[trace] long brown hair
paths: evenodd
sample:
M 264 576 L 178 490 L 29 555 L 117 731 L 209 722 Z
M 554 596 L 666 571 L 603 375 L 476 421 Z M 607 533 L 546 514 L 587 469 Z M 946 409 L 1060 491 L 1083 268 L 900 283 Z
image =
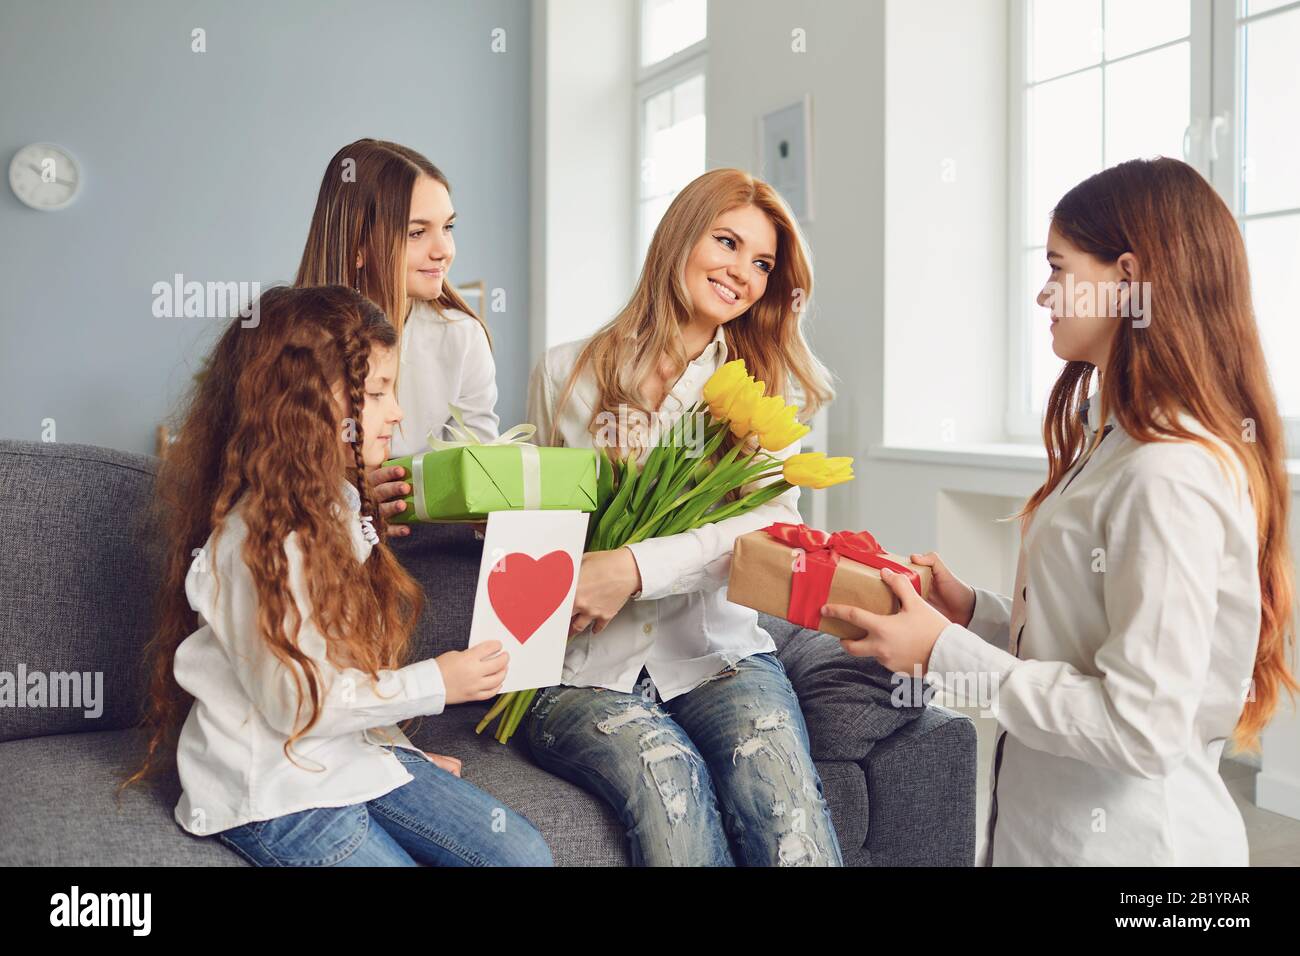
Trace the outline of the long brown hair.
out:
M 295 286 L 340 284 L 355 289 L 381 307 L 396 330 L 399 343 L 411 306 L 406 294 L 406 264 L 405 251 L 413 186 L 421 175 L 430 177 L 452 191 L 447 177 L 423 155 L 398 143 L 364 138 L 342 147 L 331 159 L 323 175 Z M 430 304 L 443 317 L 448 310 L 459 310 L 476 319 L 492 343 L 488 327 L 445 276 L 441 296 Z M 364 267 L 357 269 L 357 253 L 363 255 Z
M 1258 525 L 1258 569 L 1261 591 L 1261 629 L 1250 694 L 1233 738 L 1239 750 L 1258 750 L 1259 734 L 1274 713 L 1283 687 L 1292 694 L 1300 687 L 1288 668 L 1287 654 L 1295 639 L 1292 617 L 1294 586 L 1288 539 L 1289 482 L 1285 467 L 1285 436 L 1253 311 L 1246 253 L 1240 231 L 1229 208 L 1199 173 L 1181 160 L 1163 158 L 1127 161 L 1093 176 L 1068 191 L 1053 210 L 1053 225 L 1069 242 L 1104 262 L 1113 263 L 1127 251 L 1138 259 L 1136 280 L 1150 284 L 1143 329 L 1119 320 L 1100 385 L 1100 421 L 1112 413 L 1123 430 L 1138 441 L 1195 441 L 1222 458 L 1221 446 L 1177 423 L 1177 413 L 1185 411 L 1238 457 L 1246 475 Z M 1019 513 L 1026 522 L 1086 451 L 1079 409 L 1088 392 L 1094 366 L 1089 362 L 1067 361 L 1050 394 L 1043 429 L 1049 464 L 1048 477 Z
M 315 664 L 296 644 L 302 617 L 289 589 L 285 539 L 291 531 L 299 536 L 313 624 L 325 638 L 330 661 L 364 670 L 377 680 L 379 670 L 399 666 L 421 608 L 422 592 L 383 543 L 384 519 L 369 486 L 361 451 L 364 435 L 360 419 L 372 347 L 396 347 L 396 331 L 375 305 L 349 288 L 336 287 L 272 288 L 260 297 L 255 327 L 233 321 L 208 357 L 186 405 L 177 440 L 161 464 L 156 485 L 154 527 L 160 539 L 162 571 L 156 598 L 156 629 L 148 650 L 150 673 L 145 720 L 151 734 L 143 766 L 123 783 L 124 787 L 157 769 L 159 756 L 173 752 L 177 735 L 192 699 L 176 682 L 172 668 L 177 646 L 199 626 L 184 591 L 188 568 L 210 535 L 218 536 L 237 503 L 248 531 L 242 552 L 256 585 L 260 636 L 296 678 L 298 718 L 309 701 L 308 718 L 284 744 L 285 752 L 318 721 L 323 689 Z M 343 478 L 360 492 L 362 514 L 370 517 L 381 539 L 362 566 L 357 561 L 349 531 L 335 509 L 344 509 Z M 351 416 L 350 454 L 340 440 L 341 418 Z M 341 381 L 350 408 L 339 409 L 331 391 Z
M 785 394 L 791 375 L 804 392 L 800 418 L 805 421 L 834 397 L 828 371 L 813 354 L 804 337 L 800 319 L 811 303 L 813 276 L 806 243 L 785 202 L 769 184 L 741 170 L 721 167 L 697 177 L 676 195 L 656 228 L 635 290 L 623 310 L 585 343 L 557 403 L 549 444 L 556 443 L 556 423 L 584 367 L 592 367 L 598 392 L 589 428 L 595 435 L 606 413 L 618 419 L 620 405 L 653 418 L 640 388 L 666 355 L 671 366 L 668 381 L 675 379 L 689 365 L 680 331 L 691 322 L 694 309 L 685 281 L 685 267 L 694 245 L 722 212 L 753 204 L 771 220 L 777 235 L 776 261 L 761 299 L 723 327 L 730 359 L 743 359 L 750 374 L 767 384 L 767 394 Z

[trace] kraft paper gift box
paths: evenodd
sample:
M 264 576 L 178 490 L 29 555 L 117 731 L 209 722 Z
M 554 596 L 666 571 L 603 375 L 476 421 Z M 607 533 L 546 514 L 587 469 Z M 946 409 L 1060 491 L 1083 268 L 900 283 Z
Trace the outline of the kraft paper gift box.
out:
M 470 444 L 391 459 L 384 464 L 402 466 L 412 487 L 405 509 L 390 519 L 393 523 L 479 521 L 493 511 L 520 510 L 572 510 L 590 512 L 596 509 L 597 457 L 592 449 L 539 447 L 518 442 L 498 444 Z
M 727 597 L 731 601 L 840 638 L 857 639 L 863 635 L 863 630 L 838 619 L 822 618 L 820 608 L 825 604 L 847 604 L 885 615 L 897 610 L 899 601 L 880 575 L 879 565 L 913 573 L 921 596 L 929 596 L 931 569 L 910 564 L 901 556 L 884 551 L 868 532 L 837 532 L 832 535 L 803 525 L 777 524 L 735 539 Z

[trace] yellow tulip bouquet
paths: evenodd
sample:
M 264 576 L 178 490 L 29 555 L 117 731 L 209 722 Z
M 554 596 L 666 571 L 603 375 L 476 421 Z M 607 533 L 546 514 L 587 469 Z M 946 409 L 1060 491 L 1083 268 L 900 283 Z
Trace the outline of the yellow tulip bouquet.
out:
M 748 374 L 743 360 L 734 360 L 719 368 L 704 385 L 702 400 L 686 411 L 650 450 L 642 467 L 634 457 L 615 462 L 604 448 L 600 449 L 596 509 L 589 521 L 586 551 L 612 550 L 650 538 L 668 536 L 751 511 L 795 486 L 821 489 L 853 479 L 852 457 L 829 458 L 821 453 L 797 454 L 783 460 L 774 455 L 809 432 L 808 426 L 797 421 L 797 407 L 778 396 L 765 396 L 766 385 Z M 522 720 L 537 691 L 529 690 L 501 694 L 476 728 L 480 733 L 499 716 L 495 738 L 505 744 Z M 727 497 L 753 482 L 779 476 L 777 480 L 727 501 Z M 729 431 L 737 440 L 716 463 L 712 460 Z M 687 443 L 687 436 L 702 432 L 702 442 Z

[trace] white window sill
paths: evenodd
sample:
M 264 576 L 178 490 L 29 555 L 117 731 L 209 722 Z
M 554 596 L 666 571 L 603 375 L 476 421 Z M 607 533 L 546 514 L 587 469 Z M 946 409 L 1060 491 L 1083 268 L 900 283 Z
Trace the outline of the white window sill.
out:
M 1046 473 L 1046 450 L 1039 444 L 1003 442 L 999 443 L 959 443 L 927 445 L 872 445 L 867 456 L 872 459 L 958 467 L 966 467 Z M 1300 495 L 1300 458 L 1293 458 L 1286 461 L 1287 472 L 1291 480 L 1293 495 Z
M 999 443 L 955 443 L 924 445 L 873 445 L 867 455 L 874 459 L 951 466 L 964 466 L 1008 470 L 1046 472 L 1046 453 L 1041 445 L 1023 443 L 1003 442 Z

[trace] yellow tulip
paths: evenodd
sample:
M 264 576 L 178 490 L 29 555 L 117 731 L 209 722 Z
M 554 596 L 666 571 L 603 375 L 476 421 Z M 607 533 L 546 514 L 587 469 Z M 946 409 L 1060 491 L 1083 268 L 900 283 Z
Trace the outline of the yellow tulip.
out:
M 768 451 L 780 451 L 810 432 L 810 428 L 797 420 L 798 408 L 794 405 L 785 405 L 780 397 L 771 397 L 772 404 L 763 409 L 753 419 L 754 430 L 759 434 L 761 447 Z
M 766 384 L 751 378 L 737 390 L 734 397 L 725 410 L 725 418 L 729 420 L 732 433 L 738 438 L 744 438 L 754 430 L 751 421 L 763 397 Z
M 783 465 L 783 478 L 792 485 L 817 489 L 822 489 L 851 480 L 854 476 L 851 467 L 853 459 L 849 457 L 827 458 L 822 452 L 810 452 L 792 456 Z
M 706 382 L 703 389 L 703 397 L 714 417 L 720 419 L 725 417 L 722 412 L 733 397 L 736 389 L 749 380 L 743 359 L 739 359 L 723 364 Z

